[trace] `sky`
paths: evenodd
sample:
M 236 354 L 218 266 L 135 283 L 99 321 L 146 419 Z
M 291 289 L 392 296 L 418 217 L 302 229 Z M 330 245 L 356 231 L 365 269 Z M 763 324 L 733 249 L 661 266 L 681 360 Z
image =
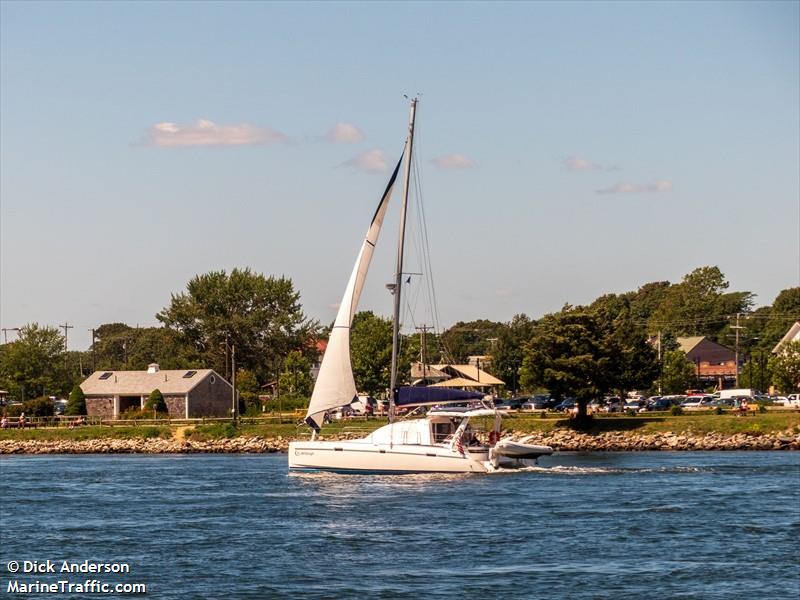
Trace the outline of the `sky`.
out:
M 308 316 L 331 322 L 364 234 L 406 137 L 409 96 L 420 95 L 415 151 L 425 215 L 441 326 L 478 318 L 507 321 L 519 312 L 535 317 L 609 293 L 631 291 L 650 281 L 677 281 L 698 266 L 718 265 L 734 289 L 754 292 L 757 305 L 770 304 L 781 289 L 800 285 L 800 2 L 794 2 L 456 2 L 356 3 L 202 2 L 1 2 L 0 7 L 0 327 L 71 324 L 69 349 L 87 349 L 92 327 L 111 322 L 156 326 L 155 315 L 197 274 L 238 267 L 292 279 Z M 360 307 L 388 316 L 399 193 L 381 236 Z

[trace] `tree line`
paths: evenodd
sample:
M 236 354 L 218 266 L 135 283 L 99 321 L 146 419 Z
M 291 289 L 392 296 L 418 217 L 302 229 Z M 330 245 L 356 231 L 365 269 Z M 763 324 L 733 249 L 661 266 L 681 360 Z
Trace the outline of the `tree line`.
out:
M 740 351 L 745 360 L 742 376 L 743 384 L 764 389 L 773 383 L 786 390 L 793 376 L 770 351 L 794 320 L 800 319 L 800 287 L 783 290 L 770 305 L 753 310 L 754 296 L 751 292 L 732 292 L 718 267 L 701 267 L 684 276 L 678 284 L 665 281 L 646 283 L 636 291 L 603 295 L 587 306 L 565 305 L 561 310 L 535 319 L 521 313 L 505 323 L 482 319 L 459 323 L 425 340 L 428 363 L 465 363 L 469 356 L 489 356 L 485 369 L 505 381 L 508 393 L 543 390 L 585 401 L 608 393 L 661 388 L 664 393 L 681 391 L 695 386 L 695 367 L 677 347 L 676 337 L 699 334 L 730 347 L 738 330 Z M 265 276 L 245 268 L 196 275 L 156 316 L 159 327 L 132 327 L 123 323 L 107 323 L 95 328 L 91 348 L 66 353 L 60 329 L 33 323 L 21 327 L 17 339 L 0 346 L 0 386 L 16 399 L 66 394 L 92 370 L 142 370 L 155 361 L 164 369 L 212 368 L 230 380 L 234 361 L 238 388 L 243 398 L 255 408 L 262 393 L 281 395 L 288 406 L 303 404 L 314 384 L 309 370 L 318 357 L 318 342 L 327 338 L 327 329 L 303 313 L 300 295 L 289 278 Z M 389 386 L 392 333 L 391 320 L 364 310 L 355 315 L 351 336 L 351 358 L 358 389 L 377 396 Z M 411 361 L 420 359 L 422 340 L 419 333 L 402 337 L 401 380 L 408 380 Z M 661 341 L 661 361 L 652 340 L 657 336 Z

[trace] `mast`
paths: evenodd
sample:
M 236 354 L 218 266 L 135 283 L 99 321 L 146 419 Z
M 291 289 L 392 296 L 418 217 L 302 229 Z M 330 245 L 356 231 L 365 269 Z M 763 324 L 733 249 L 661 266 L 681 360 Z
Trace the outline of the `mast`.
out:
M 418 99 L 414 97 L 411 101 L 409 124 L 409 129 L 405 152 L 404 177 L 404 188 L 400 222 L 400 229 L 398 241 L 396 271 L 393 291 L 394 297 L 393 337 L 390 388 L 389 421 L 393 423 L 395 410 L 395 389 L 397 384 L 398 366 L 398 359 L 400 343 L 400 319 L 404 248 L 407 207 L 410 184 L 411 167 L 416 109 Z

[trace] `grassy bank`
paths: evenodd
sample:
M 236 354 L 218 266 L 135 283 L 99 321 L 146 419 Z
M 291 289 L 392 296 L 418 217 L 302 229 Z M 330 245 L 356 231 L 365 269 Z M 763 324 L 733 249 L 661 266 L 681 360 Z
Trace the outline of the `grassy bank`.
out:
M 783 431 L 789 428 L 800 426 L 800 412 L 771 412 L 769 413 L 752 413 L 745 416 L 690 413 L 678 416 L 666 414 L 647 414 L 632 416 L 603 415 L 593 418 L 586 427 L 581 430 L 587 433 L 618 432 L 629 431 L 644 434 L 671 432 L 678 434 L 695 434 L 716 433 L 731 435 L 739 433 L 762 434 Z M 571 428 L 572 424 L 569 419 L 548 417 L 544 419 L 538 416 L 528 415 L 519 415 L 504 420 L 504 426 L 508 429 L 535 432 L 544 432 L 559 428 Z
M 753 435 L 775 433 L 791 428 L 800 428 L 800 412 L 771 412 L 763 414 L 753 412 L 747 416 L 688 413 L 680 416 L 649 413 L 635 416 L 597 415 L 582 431 L 586 433 L 625 432 L 648 434 L 671 432 L 678 434 L 696 434 L 717 433 L 727 435 L 742 433 Z M 170 438 L 176 435 L 178 428 L 165 425 L 145 425 L 136 427 L 87 426 L 74 429 L 56 428 L 0 430 L 0 440 L 65 440 Z M 235 427 L 229 423 L 220 423 L 181 427 L 181 436 L 187 440 L 198 441 L 233 438 L 238 436 L 293 439 L 307 436 L 309 432 L 307 427 L 293 423 L 245 423 Z M 539 414 L 515 413 L 504 419 L 504 429 L 525 432 L 547 432 L 559 429 L 565 430 L 573 427 L 573 422 L 557 414 L 546 415 L 543 419 Z M 323 427 L 322 436 L 331 436 L 346 433 L 366 434 L 386 423 L 383 418 L 367 421 L 348 421 L 331 423 Z
M 99 426 L 86 426 L 73 429 L 64 428 L 14 429 L 0 430 L 0 440 L 36 440 L 51 441 L 66 440 L 75 441 L 95 439 L 137 439 L 160 438 L 172 438 L 172 429 L 168 426 L 117 427 Z

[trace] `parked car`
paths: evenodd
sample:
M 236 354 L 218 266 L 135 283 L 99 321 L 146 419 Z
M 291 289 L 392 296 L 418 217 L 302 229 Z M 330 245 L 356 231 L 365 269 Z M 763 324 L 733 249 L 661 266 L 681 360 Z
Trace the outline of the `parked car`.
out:
M 376 413 L 378 408 L 378 402 L 373 397 L 361 394 L 349 404 L 354 413 L 361 415 L 367 414 L 371 415 Z
M 646 408 L 649 411 L 668 411 L 673 405 L 672 400 L 668 397 L 654 397 L 649 400 Z
M 623 411 L 646 412 L 647 410 L 646 405 L 646 401 L 642 400 L 628 400 L 623 406 Z
M 521 406 L 521 410 L 546 410 L 554 407 L 558 402 L 551 398 L 550 396 L 542 394 L 532 396 L 530 400 L 526 402 Z
M 554 407 L 553 410 L 557 412 L 568 412 L 574 409 L 577 404 L 575 400 L 570 398 L 564 400 Z
M 523 404 L 531 399 L 529 396 L 523 396 L 507 399 L 503 399 L 499 400 L 494 403 L 496 408 L 504 410 L 519 410 Z
M 699 409 L 708 408 L 712 408 L 717 399 L 710 395 L 690 395 L 681 404 L 681 408 L 694 408 Z
M 596 399 L 591 401 L 588 406 L 592 412 L 618 412 L 622 410 L 623 404 L 618 397 L 607 397 L 602 399 Z
M 787 397 L 787 401 L 788 403 L 784 406 L 800 407 L 800 394 L 789 394 Z

